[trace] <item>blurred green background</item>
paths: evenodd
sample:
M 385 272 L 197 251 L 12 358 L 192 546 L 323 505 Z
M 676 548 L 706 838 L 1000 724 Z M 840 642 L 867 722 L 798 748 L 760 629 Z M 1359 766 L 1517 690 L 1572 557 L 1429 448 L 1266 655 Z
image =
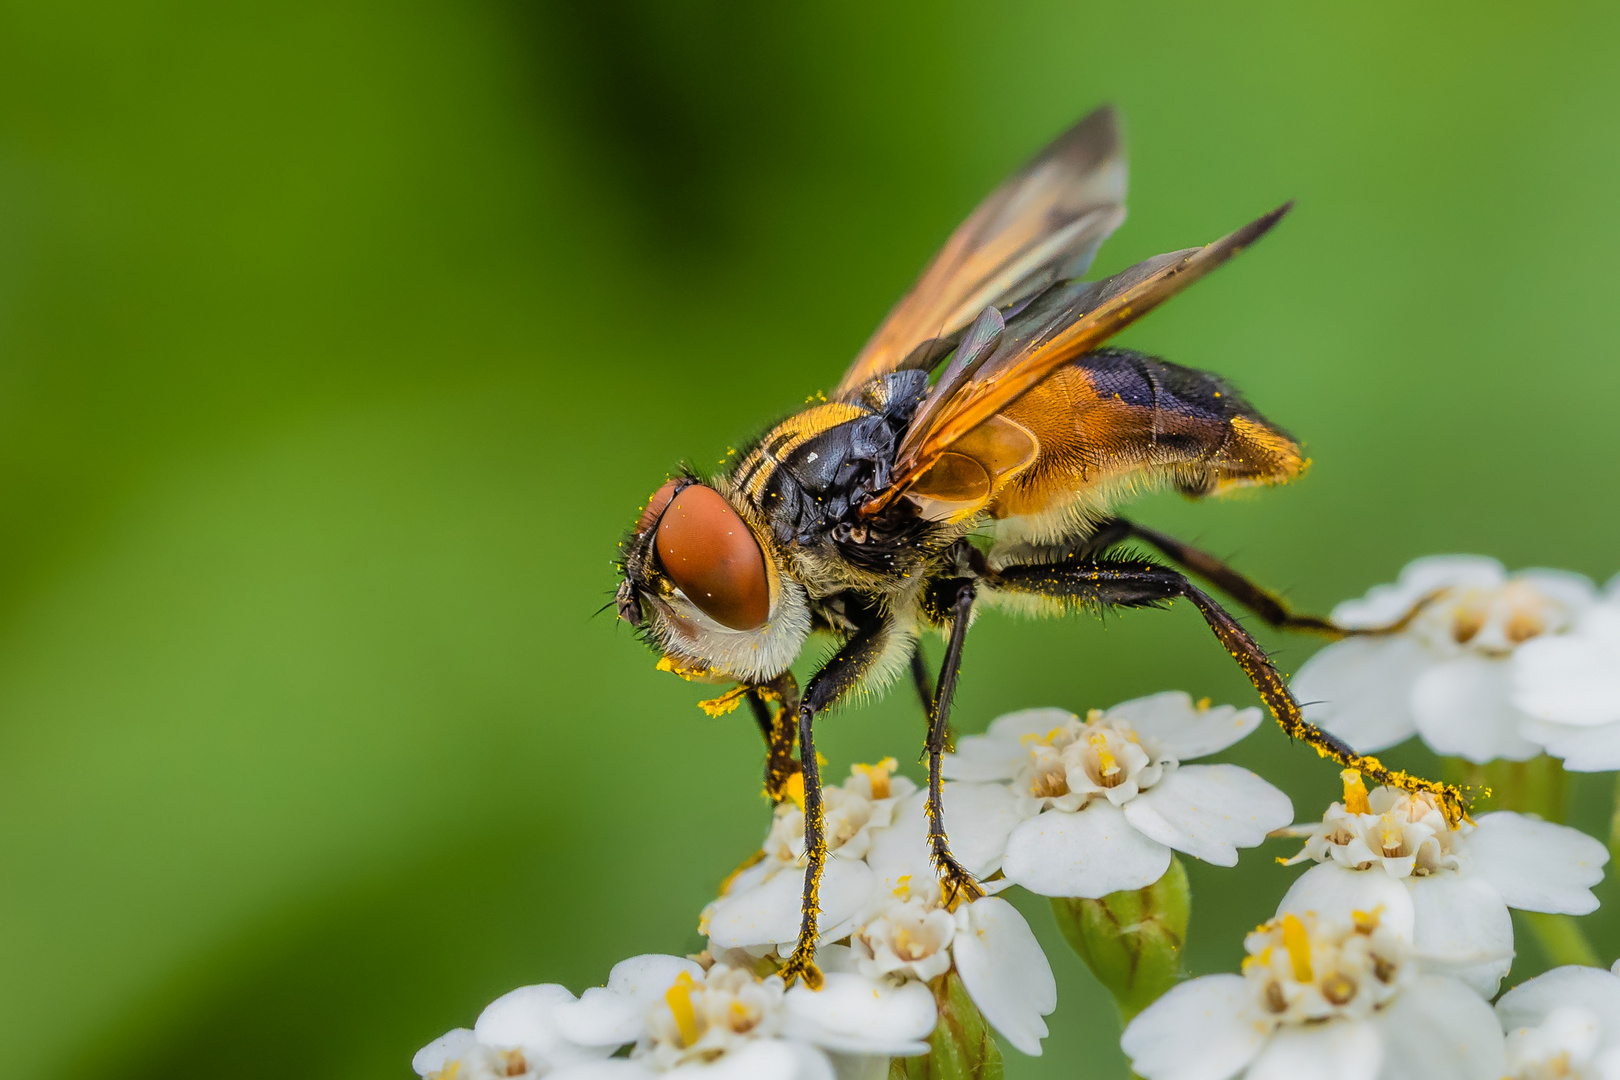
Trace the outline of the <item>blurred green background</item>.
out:
M 1418 554 L 1462 549 L 1607 576 L 1617 569 L 1620 231 L 1620 10 L 1608 5 L 820 5 L 794 10 L 738 2 L 129 4 L 5 4 L 0 20 L 0 1042 L 11 1074 L 44 1077 L 406 1077 L 413 1049 L 522 982 L 594 984 L 624 955 L 694 948 L 696 911 L 765 828 L 757 740 L 743 714 L 713 720 L 607 615 L 615 543 L 640 502 L 677 460 L 705 463 L 832 381 L 916 270 L 979 196 L 1069 122 L 1103 100 L 1122 107 L 1132 147 L 1132 217 L 1099 259 L 1100 271 L 1212 238 L 1291 196 L 1299 209 L 1265 244 L 1130 332 L 1129 342 L 1227 375 L 1306 442 L 1316 467 L 1298 486 L 1212 505 L 1148 500 L 1140 516 L 1224 553 L 1312 609 L 1361 592 Z M 1191 612 L 1050 623 L 980 622 L 958 700 L 964 730 L 1023 705 L 1099 706 L 1169 686 L 1246 704 L 1254 697 Z M 1111 1008 L 1036 904 L 1025 904 L 1057 967 L 1062 997 L 1044 1059 L 1010 1058 L 1010 1076 L 1124 1075 Z M 1273 843 L 1232 872 L 1194 865 L 1193 970 L 1227 968 L 1287 884 Z M 834 768 L 919 746 L 916 706 L 901 694 L 827 719 L 822 745 Z M 1279 781 L 1313 817 L 1336 787 L 1333 770 L 1268 727 L 1231 756 Z M 1596 829 L 1607 815 L 1606 777 L 1580 783 L 1578 820 Z M 1314 646 L 1267 637 L 1290 668 Z M 1522 935 L 1519 977 L 1542 962 Z

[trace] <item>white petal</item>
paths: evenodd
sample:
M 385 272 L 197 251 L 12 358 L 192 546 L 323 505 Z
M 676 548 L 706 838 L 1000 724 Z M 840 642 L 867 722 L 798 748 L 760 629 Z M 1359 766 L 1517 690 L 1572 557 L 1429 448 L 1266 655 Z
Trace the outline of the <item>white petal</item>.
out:
M 1578 1005 L 1597 1014 L 1603 1031 L 1605 1045 L 1613 1046 L 1620 1042 L 1620 977 L 1604 969 L 1571 965 L 1552 969 L 1509 990 L 1498 1000 L 1496 1008 L 1502 1027 L 1510 1031 L 1522 1027 L 1537 1027 L 1558 1008 L 1569 1005 Z
M 1542 745 L 1550 755 L 1561 758 L 1565 770 L 1580 772 L 1599 772 L 1620 769 L 1620 722 L 1593 726 L 1575 726 L 1531 719 L 1523 724 L 1521 730 L 1526 737 Z
M 1260 709 L 1253 707 L 1240 709 L 1229 704 L 1199 709 L 1186 692 L 1166 691 L 1119 704 L 1107 710 L 1107 719 L 1126 722 L 1140 735 L 1156 739 L 1177 759 L 1186 760 L 1210 754 L 1231 746 L 1253 731 L 1261 721 Z
M 476 1046 L 477 1041 L 471 1029 L 459 1028 L 450 1031 L 418 1050 L 412 1060 L 412 1069 L 420 1076 L 425 1077 L 442 1071 L 448 1063 L 462 1058 Z
M 952 854 L 975 876 L 985 876 L 1000 868 L 1009 834 L 1023 818 L 1018 811 L 1018 798 L 1007 786 L 999 784 L 951 783 L 942 788 L 945 827 Z
M 1459 981 L 1483 999 L 1490 1000 L 1498 993 L 1502 981 L 1510 971 L 1513 963 L 1513 956 L 1472 965 L 1450 965 L 1427 963 L 1423 965 L 1424 970 L 1436 974 L 1442 974 Z
M 1487 588 L 1503 583 L 1507 576 L 1501 563 L 1492 558 L 1471 555 L 1426 556 L 1413 561 L 1402 570 L 1396 583 L 1374 586 L 1363 599 L 1341 602 L 1332 612 L 1333 620 L 1343 626 L 1362 628 L 1384 626 L 1394 622 L 1406 615 L 1416 603 L 1441 589 L 1460 585 Z
M 1510 700 L 1509 669 L 1507 661 L 1470 654 L 1444 661 L 1421 674 L 1412 688 L 1411 708 L 1419 733 L 1427 744 L 1440 753 L 1461 756 L 1476 764 L 1496 759 L 1525 760 L 1538 754 L 1541 748 L 1520 734 L 1520 726 L 1528 719 Z
M 1122 811 L 1129 823 L 1149 838 L 1219 866 L 1236 865 L 1238 847 L 1253 847 L 1263 842 L 1269 832 L 1293 822 L 1293 809 L 1288 796 L 1248 770 L 1232 764 L 1186 766 L 1175 770 L 1156 786 L 1127 803 Z
M 1018 800 L 1004 784 L 948 783 L 942 789 L 947 835 L 953 855 L 975 876 L 986 876 L 1000 867 L 1008 836 L 1019 821 Z M 919 792 L 900 803 L 889 826 L 874 831 L 866 860 L 875 873 L 875 888 L 886 896 L 898 886 L 901 877 L 909 878 L 910 888 L 919 889 L 935 877 L 927 840 L 926 792 Z
M 1609 855 L 1605 845 L 1575 829 L 1512 812 L 1499 812 L 1482 815 L 1466 841 L 1472 864 L 1470 871 L 1492 885 L 1508 906 L 1524 910 L 1582 915 L 1595 911 L 1599 902 L 1590 889 L 1601 881 Z
M 1452 871 L 1406 879 L 1405 884 L 1412 897 L 1414 911 L 1413 948 L 1426 970 L 1445 972 L 1452 968 L 1469 967 L 1513 957 L 1512 921 L 1506 906 L 1497 892 L 1480 878 L 1460 876 Z
M 987 735 L 1021 745 L 1024 737 L 1028 735 L 1042 736 L 1076 718 L 1076 714 L 1064 709 L 1052 707 L 1043 707 L 1022 710 L 1000 716 L 991 722 L 987 729 Z
M 1132 1071 L 1148 1080 L 1226 1080 L 1244 1069 L 1262 1049 L 1271 1028 L 1256 1012 L 1251 991 L 1242 975 L 1222 974 L 1198 978 L 1176 985 L 1131 1021 L 1120 1039 L 1121 1050 L 1131 1059 Z
M 546 1080 L 648 1080 L 657 1075 L 640 1062 L 623 1058 L 613 1058 L 605 1060 L 590 1061 L 568 1065 L 545 1073 Z
M 1411 687 L 1434 660 L 1419 643 L 1405 636 L 1354 637 L 1330 644 L 1309 658 L 1290 682 L 1292 693 L 1303 705 L 1305 716 L 1362 752 L 1376 752 L 1408 739 L 1416 729 L 1410 706 Z
M 1383 1076 L 1389 1080 L 1498 1080 L 1506 1074 L 1503 1034 L 1488 1003 L 1456 979 L 1426 975 L 1420 977 L 1372 1021 L 1383 1037 L 1385 1060 Z
M 1028 757 L 1028 751 L 1022 741 L 1025 736 L 1043 735 L 1075 718 L 1073 713 L 1057 708 L 1035 708 L 1002 715 L 993 721 L 985 734 L 958 738 L 955 753 L 945 755 L 942 764 L 943 775 L 948 779 L 970 781 L 986 781 L 1009 780 Z
M 1573 634 L 1544 636 L 1527 642 L 1515 651 L 1513 659 L 1514 700 L 1529 716 L 1579 727 L 1620 721 L 1620 604 L 1608 603 L 1592 609 Z
M 1170 848 L 1143 835 L 1128 823 L 1121 811 L 1105 801 L 1096 801 L 1079 812 L 1049 811 L 1023 822 L 1010 835 L 1002 869 L 1007 878 L 1033 892 L 1047 896 L 1097 898 L 1118 890 L 1141 888 L 1158 880 L 1168 868 L 1171 856 Z
M 681 1080 L 825 1080 L 835 1080 L 834 1070 L 826 1055 L 815 1047 L 799 1042 L 784 1040 L 753 1040 L 729 1051 L 711 1062 L 696 1062 L 678 1067 L 660 1075 Z
M 683 971 L 701 982 L 703 972 L 699 965 L 682 957 L 648 954 L 621 961 L 612 969 L 606 987 L 586 988 L 578 1001 L 562 1002 L 555 1007 L 553 1015 L 556 1026 L 570 1040 L 583 1045 L 613 1047 L 636 1041 L 642 1035 L 644 1018 L 648 1010 L 668 989 Z
M 1285 1025 L 1276 1031 L 1245 1073 L 1245 1080 L 1375 1080 L 1382 1064 L 1382 1039 L 1370 1026 L 1360 1021 L 1339 1020 L 1305 1027 Z
M 1379 910 L 1381 925 L 1407 942 L 1412 941 L 1415 913 L 1411 895 L 1402 882 L 1376 867 L 1366 870 L 1352 870 L 1330 862 L 1314 866 L 1296 879 L 1278 906 L 1277 914 L 1312 912 L 1325 919 L 1343 922 L 1350 922 L 1354 912 Z
M 927 823 L 924 809 L 927 793 L 919 792 L 899 803 L 889 826 L 873 831 L 866 860 L 874 873 L 874 889 L 886 895 L 896 889 L 904 877 L 912 887 L 917 887 L 931 879 L 935 872 L 930 861 L 926 839 Z
M 797 867 L 777 873 L 753 889 L 731 893 L 717 901 L 710 912 L 708 928 L 710 939 L 724 948 L 783 943 L 796 940 L 799 928 L 803 875 Z M 830 928 L 852 916 L 865 903 L 871 892 L 874 874 L 865 863 L 831 857 L 826 864 L 820 887 L 821 916 L 820 925 Z
M 1039 1055 L 1048 1029 L 1042 1017 L 1056 1009 L 1056 986 L 1050 965 L 1023 916 L 1007 902 L 997 897 L 985 897 L 956 909 L 957 931 L 952 946 L 953 958 L 966 990 L 987 1021 L 1012 1045 L 1028 1055 Z
M 519 988 L 499 998 L 483 1009 L 472 1030 L 480 1043 L 497 1048 L 521 1048 L 526 1058 L 552 1065 L 601 1057 L 611 1052 L 610 1048 L 590 1048 L 581 1046 L 566 1038 L 559 1027 L 556 1012 L 560 1006 L 574 1002 L 576 998 L 564 987 L 554 983 Z
M 858 974 L 830 972 L 820 992 L 798 985 L 786 994 L 787 1035 L 831 1050 L 851 1053 L 908 1056 L 927 1052 L 925 1040 L 933 1031 L 937 1017 L 933 995 L 924 984 L 912 981 L 898 985 L 870 980 Z

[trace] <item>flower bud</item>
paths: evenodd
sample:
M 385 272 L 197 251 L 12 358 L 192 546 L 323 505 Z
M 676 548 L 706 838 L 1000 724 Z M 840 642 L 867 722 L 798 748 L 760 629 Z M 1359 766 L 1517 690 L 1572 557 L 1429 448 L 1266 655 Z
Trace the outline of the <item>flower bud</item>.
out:
M 889 1080 L 1002 1080 L 1003 1068 L 1000 1053 L 989 1027 L 970 998 L 960 978 L 954 969 L 930 982 L 936 1001 L 938 1021 L 929 1040 L 930 1052 L 923 1056 L 890 1059 Z
M 1190 892 L 1186 874 L 1178 859 L 1172 858 L 1169 868 L 1159 880 L 1143 889 L 1114 892 L 1099 899 L 1053 898 L 1052 905 L 1056 920 L 1067 941 L 1114 997 L 1126 1023 L 1177 982 L 1182 975 L 1181 957 L 1190 911 Z

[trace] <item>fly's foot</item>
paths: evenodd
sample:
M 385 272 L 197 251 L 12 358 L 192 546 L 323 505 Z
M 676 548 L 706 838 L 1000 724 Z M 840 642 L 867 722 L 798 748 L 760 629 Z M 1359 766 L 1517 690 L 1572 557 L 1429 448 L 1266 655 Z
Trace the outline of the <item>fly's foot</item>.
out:
M 806 987 L 814 991 L 819 991 L 824 986 L 824 975 L 813 960 L 813 947 L 807 947 L 801 943 L 778 972 L 787 986 L 791 987 L 795 980 L 802 977 Z
M 969 903 L 986 895 L 985 890 L 974 877 L 948 853 L 938 860 L 938 877 L 945 906 L 949 910 L 954 910 L 960 903 Z

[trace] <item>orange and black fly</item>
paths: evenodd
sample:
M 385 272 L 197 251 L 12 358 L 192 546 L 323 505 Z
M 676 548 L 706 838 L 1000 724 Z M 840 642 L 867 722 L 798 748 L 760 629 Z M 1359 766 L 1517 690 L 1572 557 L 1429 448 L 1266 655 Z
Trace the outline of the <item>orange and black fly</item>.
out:
M 1240 487 L 1288 483 L 1306 466 L 1298 444 L 1221 378 L 1132 350 L 1104 346 L 1110 337 L 1266 234 L 1290 209 L 1286 204 L 1210 244 L 1158 256 L 1102 280 L 1081 281 L 1098 248 L 1125 217 L 1126 166 L 1115 115 L 1106 107 L 1087 116 L 988 197 L 957 230 L 864 347 L 829 398 L 775 425 L 714 476 L 682 474 L 659 487 L 623 544 L 617 609 L 661 654 L 660 666 L 692 679 L 737 685 L 728 700 L 747 699 L 767 742 L 766 789 L 778 801 L 803 783 L 807 859 L 800 938 L 781 974 L 815 985 L 816 891 L 826 852 L 813 721 L 852 690 L 878 688 L 910 672 L 928 719 L 929 841 L 947 903 L 982 894 L 980 887 L 950 854 L 941 799 L 941 759 L 970 616 L 975 605 L 1036 614 L 1190 601 L 1244 671 L 1286 732 L 1376 781 L 1435 793 L 1455 820 L 1464 810 L 1457 790 L 1390 770 L 1308 723 L 1275 666 L 1240 624 L 1181 571 L 1208 581 L 1277 627 L 1335 636 L 1343 632 L 1325 619 L 1292 614 L 1279 599 L 1213 557 L 1114 513 L 1126 495 L 1167 486 L 1198 498 Z M 790 671 L 811 633 L 832 634 L 840 646 L 800 691 Z M 943 633 L 946 654 L 935 683 L 917 648 L 921 634 Z M 1122 553 L 1126 540 L 1149 545 L 1173 566 Z

